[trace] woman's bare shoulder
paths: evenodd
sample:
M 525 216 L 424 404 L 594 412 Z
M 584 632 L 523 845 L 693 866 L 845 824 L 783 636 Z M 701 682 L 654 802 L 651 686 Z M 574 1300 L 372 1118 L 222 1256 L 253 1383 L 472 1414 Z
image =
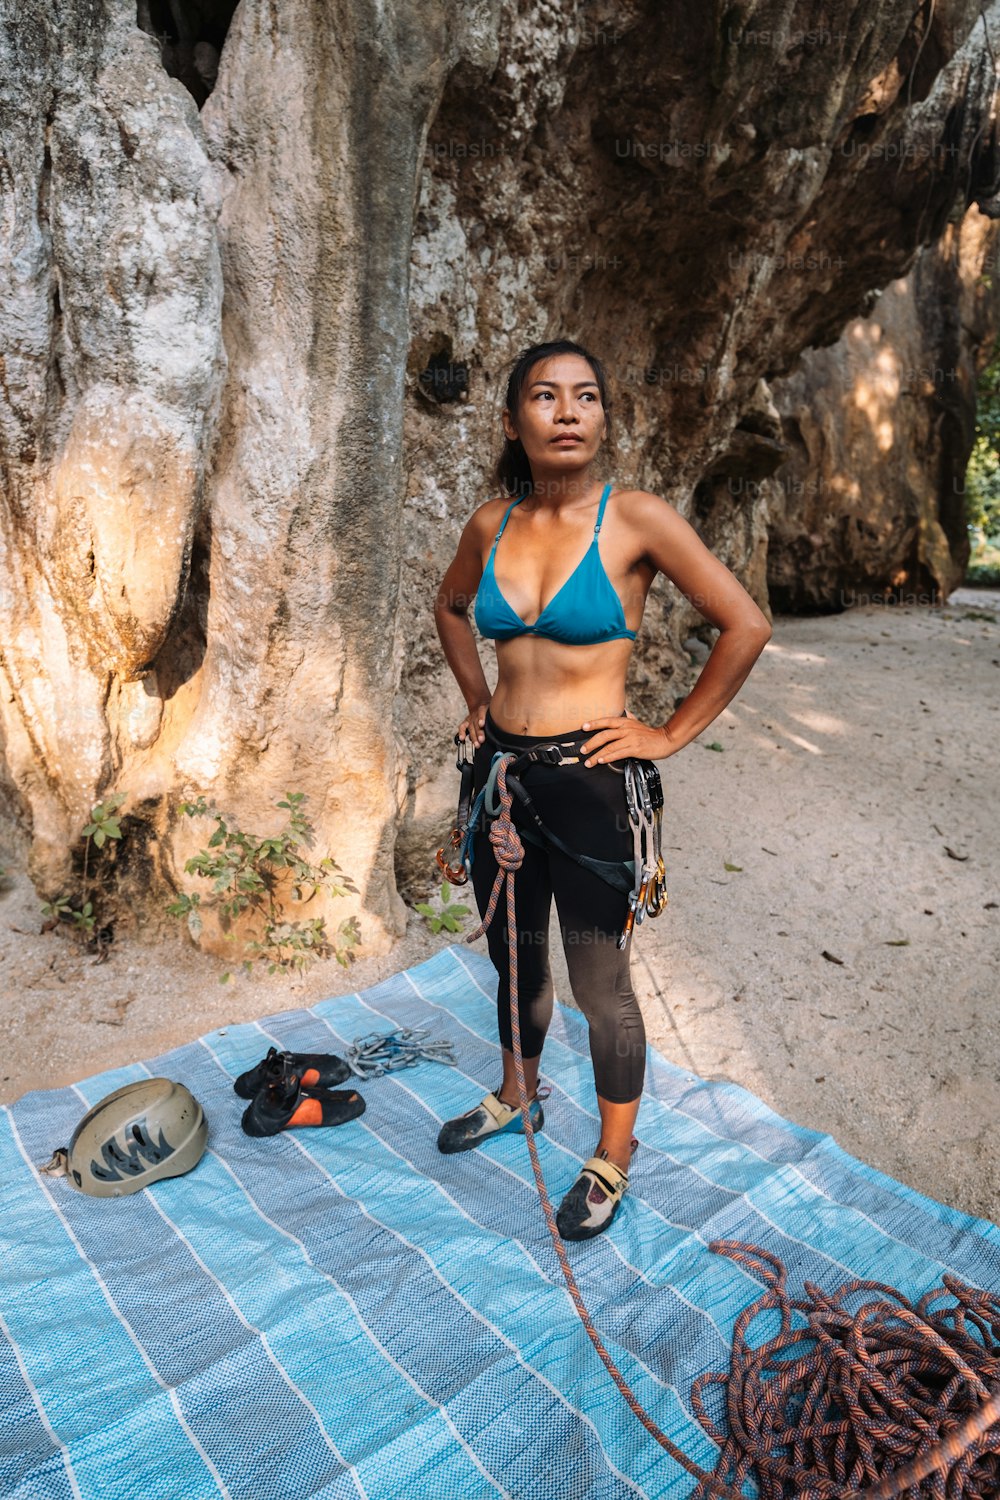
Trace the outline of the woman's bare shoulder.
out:
M 481 503 L 473 512 L 467 524 L 481 539 L 485 539 L 497 530 L 506 508 L 510 503 L 510 496 L 497 496 Z
M 666 506 L 675 509 L 663 496 L 639 489 L 624 488 L 614 491 L 614 497 L 620 509 L 627 514 L 636 516 L 647 514 L 652 510 Z
M 679 513 L 671 503 L 660 495 L 639 489 L 624 489 L 613 492 L 617 511 L 624 521 L 635 529 L 643 531 L 649 526 L 663 521 L 665 514 L 679 518 Z
M 477 509 L 475 514 L 485 516 L 502 515 L 503 511 L 510 502 L 511 496 L 499 495 L 483 502 Z
M 458 548 L 458 558 L 468 561 L 470 565 L 474 557 L 480 557 L 490 544 L 499 527 L 506 501 L 501 496 L 481 502 L 468 516 L 463 526 Z

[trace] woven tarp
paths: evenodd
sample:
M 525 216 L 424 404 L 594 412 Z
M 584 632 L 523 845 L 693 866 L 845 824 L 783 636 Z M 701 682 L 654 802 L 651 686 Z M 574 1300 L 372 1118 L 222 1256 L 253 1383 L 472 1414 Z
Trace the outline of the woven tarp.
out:
M 501 1137 L 472 1152 L 444 1158 L 435 1147 L 440 1122 L 473 1106 L 499 1079 L 495 973 L 486 957 L 458 944 L 366 991 L 209 1035 L 155 1059 L 98 1075 L 74 1087 L 29 1094 L 1 1114 L 2 1314 L 0 1321 L 0 1494 L 12 1500 L 215 1500 L 302 1500 L 314 1496 L 376 1500 L 608 1500 L 689 1496 L 693 1484 L 632 1415 L 589 1343 L 565 1288 L 544 1221 L 523 1136 Z M 709 1469 L 716 1452 L 691 1414 L 690 1385 L 699 1372 L 727 1367 L 734 1319 L 761 1287 L 736 1265 L 707 1251 L 712 1238 L 748 1239 L 782 1258 L 796 1287 L 806 1278 L 830 1290 L 856 1275 L 891 1283 L 915 1298 L 949 1271 L 987 1289 L 1000 1282 L 1000 1229 L 928 1200 L 849 1157 L 828 1138 L 787 1123 L 738 1086 L 701 1081 L 650 1050 L 629 1193 L 609 1234 L 568 1248 L 583 1294 L 608 1348 L 654 1420 Z M 153 1074 L 182 1080 L 206 1108 L 210 1146 L 195 1171 L 122 1200 L 89 1199 L 35 1170 L 71 1133 L 85 1108 L 121 1084 Z M 244 1136 L 232 1080 L 268 1048 L 340 1052 L 360 1034 L 418 1025 L 455 1042 L 458 1067 L 429 1063 L 362 1084 L 367 1113 L 347 1125 L 256 1140 Z M 597 1143 L 598 1116 L 584 1018 L 557 1003 L 543 1061 L 543 1079 L 553 1087 L 538 1148 L 555 1205 Z

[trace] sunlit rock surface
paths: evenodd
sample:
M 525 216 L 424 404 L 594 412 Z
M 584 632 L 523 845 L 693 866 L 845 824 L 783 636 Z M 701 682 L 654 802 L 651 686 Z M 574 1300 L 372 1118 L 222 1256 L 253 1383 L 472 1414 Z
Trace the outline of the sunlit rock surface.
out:
M 940 240 L 920 253 L 908 275 L 891 283 L 878 298 L 869 317 L 851 320 L 834 346 L 805 352 L 795 373 L 773 385 L 789 457 L 765 487 L 768 522 L 768 588 L 774 609 L 843 608 L 862 602 L 940 602 L 960 581 L 970 553 L 964 508 L 964 475 L 974 435 L 976 377 L 997 336 L 997 225 L 972 206 L 960 225 L 948 225 Z
M 253 832 L 276 831 L 282 792 L 304 790 L 317 841 L 357 881 L 362 934 L 372 950 L 388 944 L 406 916 L 395 888 L 425 882 L 457 780 L 448 759 L 459 702 L 433 630 L 432 597 L 468 514 L 489 492 L 502 366 L 523 344 L 558 333 L 583 338 L 612 370 L 619 446 L 612 473 L 675 502 L 766 607 L 768 482 L 795 455 L 773 389 L 809 345 L 828 345 L 975 204 L 991 217 L 998 180 L 992 68 L 977 4 L 833 4 L 805 31 L 791 6 L 707 8 L 675 3 L 343 3 L 140 4 L 2 0 L 0 103 L 3 124 L 0 439 L 2 446 L 0 697 L 5 782 L 40 893 L 78 895 L 84 828 L 93 804 L 114 789 L 127 796 L 107 901 L 120 920 L 157 921 L 173 888 L 198 888 L 182 864 L 207 838 L 177 808 L 199 792 Z M 659 580 L 651 598 L 629 689 L 634 711 L 665 718 L 680 684 L 678 643 L 702 620 Z M 927 424 L 905 511 L 931 519 L 946 433 Z M 920 565 L 946 572 L 955 537 L 940 508 Z M 793 540 L 810 521 L 774 515 Z M 947 275 L 931 295 L 967 296 Z M 996 5 L 985 11 L 996 51 L 1000 29 Z M 937 337 L 921 307 L 909 323 Z M 968 370 L 975 335 L 955 358 Z

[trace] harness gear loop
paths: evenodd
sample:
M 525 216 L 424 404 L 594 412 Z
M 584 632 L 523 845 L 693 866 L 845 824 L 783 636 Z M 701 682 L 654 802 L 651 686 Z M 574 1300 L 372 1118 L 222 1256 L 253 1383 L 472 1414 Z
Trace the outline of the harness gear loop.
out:
M 666 906 L 665 872 L 661 849 L 663 794 L 659 771 L 653 762 L 628 758 L 625 765 L 625 799 L 633 835 L 635 880 L 629 895 L 629 907 L 618 945 L 623 950 L 634 925 L 639 925 L 647 914 L 655 919 Z
M 456 765 L 461 773 L 460 791 L 456 823 L 449 837 L 451 850 L 459 852 L 459 860 L 455 862 L 447 861 L 444 845 L 436 851 L 436 861 L 446 879 L 457 885 L 465 884 L 470 878 L 471 858 L 464 855 L 464 841 L 469 822 L 469 815 L 474 774 L 474 749 L 469 736 L 462 740 L 456 732 L 454 741 L 458 747 Z

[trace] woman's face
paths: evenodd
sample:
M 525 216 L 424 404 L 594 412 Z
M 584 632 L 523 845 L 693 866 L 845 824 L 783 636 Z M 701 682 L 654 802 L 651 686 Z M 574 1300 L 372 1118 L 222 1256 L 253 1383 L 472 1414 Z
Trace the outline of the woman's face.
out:
M 532 468 L 577 470 L 592 462 L 606 434 L 606 417 L 594 372 L 588 361 L 579 355 L 562 354 L 538 361 L 529 371 L 522 389 L 516 415 L 505 408 L 501 417 L 507 438 L 520 438 Z

